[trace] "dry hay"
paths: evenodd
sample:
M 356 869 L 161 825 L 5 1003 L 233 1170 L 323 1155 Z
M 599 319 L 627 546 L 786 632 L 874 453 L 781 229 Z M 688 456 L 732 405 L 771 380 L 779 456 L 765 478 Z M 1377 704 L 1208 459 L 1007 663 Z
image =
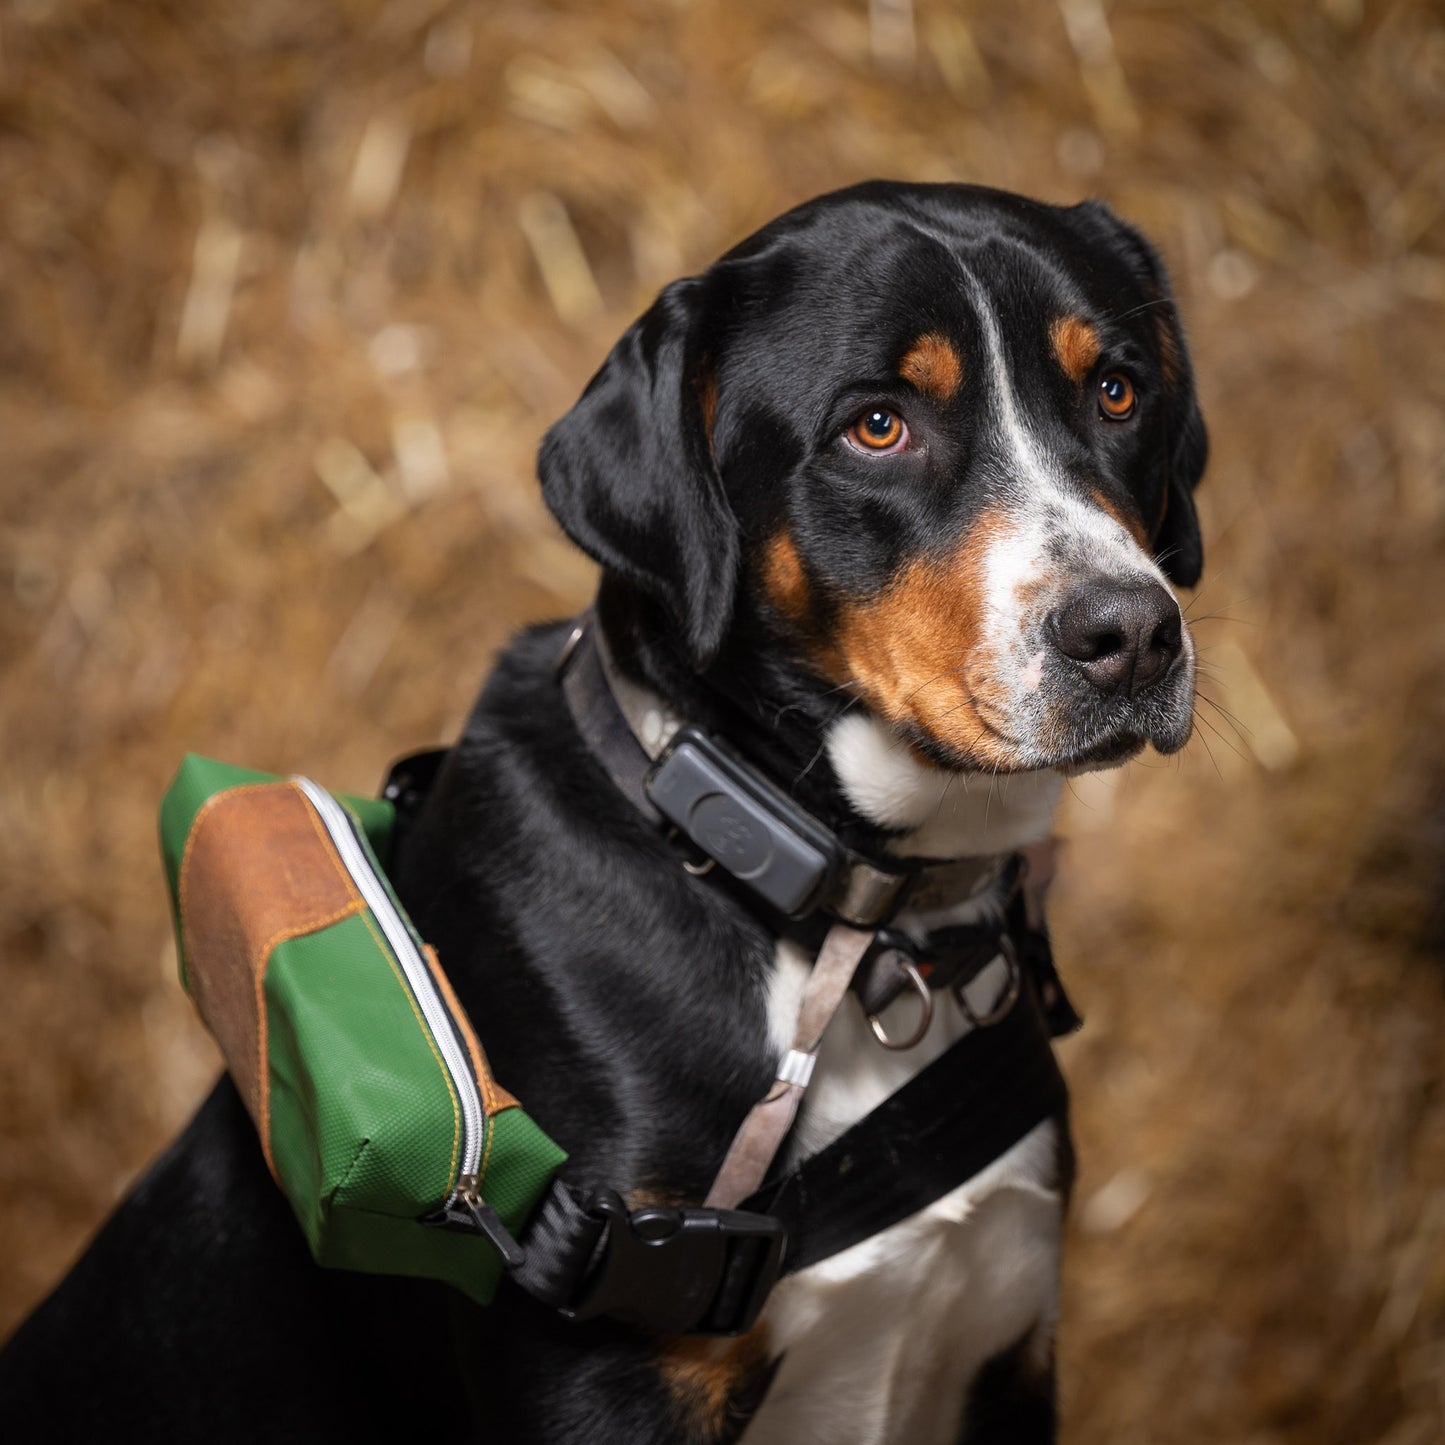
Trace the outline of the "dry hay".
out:
M 152 837 L 155 799 L 186 748 L 367 789 L 392 754 L 453 733 L 490 656 L 513 627 L 583 600 L 591 575 L 543 518 L 529 473 L 536 440 L 648 296 L 795 200 L 869 174 L 978 180 L 1063 200 L 1101 193 L 1163 243 L 1184 297 L 1216 449 L 1203 497 L 1210 567 L 1195 608 L 1210 675 L 1198 738 L 1182 761 L 1079 783 L 1057 928 L 1064 965 L 1090 1024 L 1063 1052 L 1076 1092 L 1082 1166 L 1061 1346 L 1069 1440 L 1427 1444 L 1445 1436 L 1445 1188 L 1440 881 L 1445 829 L 1439 558 L 1445 498 L 1440 342 L 1445 286 L 1445 28 L 1428 4 L 925 3 L 541 5 L 424 0 L 149 4 L 16 0 L 0 12 L 0 634 L 5 782 L 0 795 L 0 1328 L 36 1300 L 205 1090 L 217 1063 L 177 988 Z

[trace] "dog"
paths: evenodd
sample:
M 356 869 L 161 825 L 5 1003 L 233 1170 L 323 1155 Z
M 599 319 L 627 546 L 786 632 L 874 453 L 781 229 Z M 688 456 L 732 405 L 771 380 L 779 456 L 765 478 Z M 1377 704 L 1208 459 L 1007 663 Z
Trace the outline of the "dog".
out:
M 672 284 L 627 332 L 539 452 L 543 497 L 567 534 L 602 567 L 594 627 L 648 727 L 688 720 L 721 738 L 850 846 L 873 858 L 998 858 L 1043 841 L 1065 776 L 1184 746 L 1193 728 L 1195 649 L 1173 589 L 1198 581 L 1203 551 L 1193 497 L 1208 451 L 1181 326 L 1162 265 L 1141 235 L 1096 201 L 1062 209 L 980 187 L 870 182 L 792 209 L 697 276 Z M 777 1283 L 757 1325 L 735 1339 L 663 1336 L 610 1320 L 571 1323 L 506 1284 L 487 1310 L 436 1283 L 316 1269 L 225 1079 L 0 1358 L 0 1413 L 10 1440 L 375 1440 L 437 1438 L 589 1445 L 1052 1441 L 1055 1437 L 1053 1342 L 1071 1147 L 1062 1111 L 928 1207 Z M 736 1131 L 788 1050 L 812 952 L 680 854 L 677 842 L 623 798 L 564 703 L 556 674 L 568 624 L 530 630 L 506 650 L 405 835 L 393 881 L 478 1028 L 496 1073 L 568 1152 L 570 1175 L 612 1181 L 631 1201 L 701 1202 Z M 845 1002 L 825 1034 L 786 1157 L 801 1160 L 828 1144 L 977 1024 L 977 1008 L 945 991 L 917 1047 L 885 1051 L 858 1008 Z M 972 893 L 942 910 L 951 924 L 978 918 L 991 904 Z M 916 1001 L 902 997 L 879 1020 L 891 1032 Z

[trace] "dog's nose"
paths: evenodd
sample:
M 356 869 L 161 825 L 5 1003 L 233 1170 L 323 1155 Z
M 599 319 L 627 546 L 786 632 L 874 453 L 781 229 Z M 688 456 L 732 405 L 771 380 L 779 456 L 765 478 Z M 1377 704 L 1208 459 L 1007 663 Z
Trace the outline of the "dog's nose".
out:
M 1182 618 L 1176 601 L 1164 587 L 1151 581 L 1129 588 L 1092 585 L 1077 594 L 1050 618 L 1054 644 L 1062 654 L 1072 660 L 1092 685 L 1105 694 L 1121 693 L 1129 698 L 1147 689 L 1165 675 L 1182 650 Z

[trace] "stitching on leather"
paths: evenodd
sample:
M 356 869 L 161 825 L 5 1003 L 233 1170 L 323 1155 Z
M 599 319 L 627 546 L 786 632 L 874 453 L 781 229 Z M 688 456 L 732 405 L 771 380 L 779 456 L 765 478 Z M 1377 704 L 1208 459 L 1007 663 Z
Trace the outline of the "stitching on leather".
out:
M 353 887 L 351 903 L 327 916 L 277 930 L 255 950 L 250 961 L 257 1018 L 257 1045 L 259 1066 L 257 1072 L 258 1102 L 258 1126 L 265 1159 L 272 1175 L 279 1181 L 271 1149 L 271 1128 L 269 1114 L 269 1085 L 268 1018 L 264 993 L 264 986 L 268 962 L 275 949 L 285 942 L 317 932 L 361 911 L 366 906 Z

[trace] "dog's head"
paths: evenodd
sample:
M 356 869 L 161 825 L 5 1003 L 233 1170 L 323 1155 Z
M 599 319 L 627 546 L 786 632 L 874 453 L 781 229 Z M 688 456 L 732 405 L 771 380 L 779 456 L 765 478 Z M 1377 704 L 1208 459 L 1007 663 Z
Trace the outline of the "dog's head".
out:
M 1166 753 L 1181 748 L 1192 730 L 1194 649 L 1168 581 L 1192 586 L 1203 562 L 1193 496 L 1208 450 L 1181 330 L 1161 265 L 1144 239 L 1096 202 L 1065 210 L 978 188 L 875 183 L 821 198 L 781 217 L 699 276 L 673 284 L 622 338 L 573 410 L 548 432 L 539 460 L 545 498 L 569 535 L 608 570 L 666 610 L 695 670 L 706 671 L 741 627 L 763 628 L 818 693 L 857 699 L 926 757 L 947 769 L 1002 771 L 1096 766 L 1125 758 L 1148 742 Z

